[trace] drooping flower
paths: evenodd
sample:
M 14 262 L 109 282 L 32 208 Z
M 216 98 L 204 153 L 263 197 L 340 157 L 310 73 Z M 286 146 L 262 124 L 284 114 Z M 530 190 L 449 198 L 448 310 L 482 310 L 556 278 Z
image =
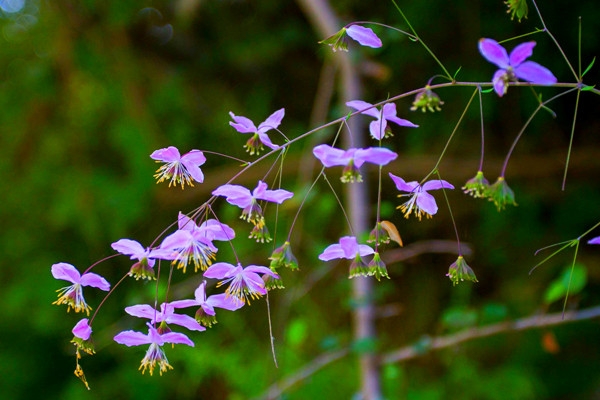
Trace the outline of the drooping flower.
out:
M 291 245 L 289 241 L 285 241 L 283 245 L 274 250 L 269 259 L 271 261 L 270 266 L 271 270 L 275 270 L 280 267 L 283 266 L 294 270 L 299 268 L 297 259 L 294 255 L 291 250 Z
M 175 306 L 171 303 L 162 303 L 160 306 L 160 310 L 157 310 L 152 306 L 144 304 L 126 307 L 125 310 L 128 314 L 140 318 L 145 318 L 149 319 L 151 324 L 160 324 L 157 329 L 159 334 L 170 332 L 169 324 L 179 325 L 194 331 L 205 331 L 205 328 L 198 323 L 195 319 L 187 315 L 175 313 Z
M 515 82 L 519 79 L 542 85 L 551 85 L 557 82 L 557 78 L 546 68 L 535 62 L 525 60 L 531 56 L 536 43 L 534 41 L 522 43 L 514 48 L 509 56 L 505 48 L 493 39 L 483 38 L 479 42 L 479 50 L 483 57 L 500 68 L 493 76 L 492 83 L 495 91 L 499 96 L 503 96 L 507 91 L 509 82 Z
M 334 259 L 341 258 L 353 260 L 350 266 L 349 278 L 353 278 L 357 276 L 369 276 L 369 274 L 373 275 L 362 258 L 364 256 L 376 253 L 370 246 L 366 245 L 358 244 L 356 237 L 352 236 L 346 236 L 339 239 L 339 244 L 333 244 L 327 247 L 318 257 L 320 260 L 327 261 Z
M 454 189 L 454 186 L 446 181 L 440 179 L 427 181 L 422 185 L 415 181 L 410 182 L 406 182 L 401 178 L 390 173 L 389 175 L 394 182 L 398 190 L 408 193 L 399 195 L 397 197 L 410 196 L 409 200 L 403 204 L 397 207 L 403 212 L 405 217 L 408 218 L 412 212 L 421 220 L 423 214 L 428 218 L 437 213 L 438 208 L 434 197 L 427 191 L 441 189 Z
M 387 270 L 385 263 L 381 259 L 379 252 L 375 252 L 373 257 L 367 266 L 367 276 L 373 276 L 379 281 L 383 277 L 390 279 Z
M 52 266 L 51 270 L 52 274 L 55 279 L 65 280 L 74 284 L 57 290 L 59 299 L 52 303 L 58 305 L 67 304 L 69 312 L 72 307 L 76 313 L 81 312 L 86 312 L 88 316 L 91 308 L 85 301 L 82 288 L 86 286 L 96 287 L 104 291 L 110 290 L 110 284 L 104 278 L 97 274 L 93 273 L 84 273 L 82 276 L 77 269 L 72 265 L 67 263 L 57 263 Z
M 507 13 L 511 13 L 511 21 L 516 16 L 520 23 L 522 18 L 527 18 L 528 11 L 527 0 L 508 0 L 504 2 L 508 8 Z
M 225 241 L 231 240 L 235 238 L 235 231 L 227 225 L 221 223 L 214 219 L 205 220 L 199 227 L 194 220 L 180 212 L 178 218 L 178 230 L 164 239 L 160 247 L 165 251 L 169 251 L 172 255 L 170 259 L 185 273 L 188 264 L 193 263 L 195 267 L 195 273 L 199 269 L 204 271 L 211 265 L 218 250 L 212 243 L 214 240 Z
M 172 260 L 172 253 L 159 248 L 155 249 L 145 248 L 137 241 L 129 239 L 121 239 L 116 242 L 112 243 L 111 246 L 114 250 L 122 254 L 131 256 L 131 260 L 138 260 L 138 262 L 134 263 L 128 274 L 136 279 L 146 279 L 151 280 L 155 279 L 155 274 L 153 269 L 156 259 Z
M 588 241 L 587 243 L 590 244 L 600 244 L 600 236 L 593 238 Z
M 267 185 L 264 181 L 259 181 L 257 186 L 252 193 L 247 189 L 239 185 L 226 184 L 219 187 L 211 193 L 216 196 L 224 196 L 227 202 L 243 209 L 241 218 L 251 223 L 256 226 L 262 227 L 264 224 L 264 217 L 260 206 L 258 200 L 273 202 L 280 204 L 284 201 L 292 197 L 293 193 L 282 189 L 272 190 L 267 190 Z
M 264 282 L 259 274 L 263 274 L 269 275 L 278 280 L 279 276 L 268 268 L 263 266 L 250 265 L 244 268 L 238 263 L 236 267 L 228 263 L 220 262 L 213 265 L 204 272 L 204 278 L 223 279 L 217 285 L 218 287 L 228 283 L 230 283 L 225 292 L 228 296 L 232 296 L 244 302 L 248 301 L 251 299 L 257 299 L 261 296 L 267 293 Z
M 403 243 L 401 237 L 397 228 L 392 222 L 388 221 L 379 221 L 371 232 L 367 241 L 369 243 L 375 243 L 376 245 L 383 244 L 388 244 L 391 240 L 395 242 L 402 247 Z
M 465 280 L 473 282 L 478 282 L 478 281 L 472 269 L 467 264 L 462 255 L 460 255 L 454 263 L 452 263 L 446 276 L 448 276 L 452 282 L 454 287 L 460 282 Z
M 382 46 L 382 42 L 374 32 L 370 29 L 353 23 L 352 25 L 344 27 L 339 31 L 327 38 L 319 42 L 331 46 L 334 52 L 338 50 L 348 51 L 346 35 L 353 39 L 363 46 L 366 46 L 374 48 L 378 48 Z
M 392 135 L 391 130 L 387 125 L 388 121 L 396 123 L 400 126 L 415 128 L 419 126 L 407 120 L 397 117 L 396 112 L 396 107 L 395 103 L 388 103 L 383 105 L 382 109 L 378 109 L 371 104 L 360 100 L 354 100 L 346 103 L 347 106 L 353 108 L 361 113 L 375 118 L 375 121 L 372 121 L 369 126 L 370 134 L 374 139 L 379 140 Z
M 488 199 L 488 200 L 493 202 L 496 206 L 498 211 L 502 211 L 506 205 L 512 205 L 516 206 L 515 198 L 513 190 L 509 187 L 504 178 L 505 177 L 498 177 L 497 181 L 493 184 L 488 186 L 488 187 L 484 194 Z
M 432 91 L 430 86 L 426 85 L 415 97 L 412 104 L 410 111 L 415 111 L 420 108 L 422 112 L 431 111 L 429 112 L 441 111 L 441 107 L 444 103 L 436 93 Z
M 471 195 L 475 198 L 482 198 L 486 197 L 486 194 L 489 189 L 489 182 L 484 176 L 482 171 L 478 171 L 475 177 L 468 180 L 462 188 L 465 194 Z
M 185 335 L 181 333 L 169 332 L 162 334 L 157 331 L 158 330 L 148 323 L 149 332 L 147 335 L 140 332 L 130 330 L 121 332 L 113 338 L 117 343 L 126 345 L 127 347 L 149 344 L 150 346 L 144 358 L 143 358 L 139 369 L 144 373 L 147 368 L 151 376 L 154 369 L 158 364 L 160 374 L 174 368 L 169 363 L 164 352 L 163 347 L 164 343 L 181 344 L 185 344 L 194 348 L 194 343 Z
M 203 271 L 210 266 L 216 257 L 215 255 L 218 250 L 209 238 L 198 231 L 194 231 L 179 229 L 164 239 L 160 246 L 164 250 L 173 252 L 172 260 L 173 264 L 177 264 L 177 268 L 182 269 L 185 274 L 188 264 L 193 263 L 195 273 L 199 269 Z
M 181 156 L 179 150 L 173 146 L 168 146 L 170 147 L 157 150 L 152 153 L 150 157 L 158 162 L 164 162 L 165 164 L 158 168 L 154 177 L 157 178 L 157 184 L 165 180 L 169 180 L 169 186 L 180 184 L 183 190 L 185 184 L 193 186 L 193 180 L 201 184 L 204 179 L 204 175 L 199 167 L 207 161 L 204 155 L 200 150 L 193 150 Z
M 84 318 L 77 323 L 72 330 L 74 337 L 71 341 L 77 348 L 77 351 L 81 350 L 91 355 L 95 353 L 94 346 L 90 338 L 92 333 L 92 329 L 89 325 L 89 318 Z
M 337 149 L 325 144 L 317 145 L 313 150 L 313 154 L 322 162 L 325 167 L 340 166 L 345 166 L 341 178 L 342 182 L 362 182 L 362 178 L 359 169 L 365 162 L 367 162 L 382 166 L 387 164 L 397 158 L 397 153 L 383 147 L 357 148 L 351 148 L 347 150 Z
M 283 108 L 272 114 L 263 122 L 257 128 L 251 120 L 242 116 L 237 116 L 232 112 L 229 113 L 233 120 L 228 123 L 240 133 L 251 133 L 252 135 L 244 147 L 250 155 L 259 154 L 264 149 L 263 145 L 276 150 L 279 146 L 272 143 L 266 132 L 273 129 L 277 129 L 283 118 L 286 110 Z
M 232 311 L 234 311 L 244 306 L 244 302 L 233 296 L 229 296 L 225 293 L 208 296 L 206 296 L 206 281 L 203 281 L 194 292 L 195 299 L 190 299 L 174 301 L 170 303 L 172 307 L 176 308 L 199 307 L 195 315 L 195 320 L 204 326 L 210 327 L 217 322 L 215 308 L 220 308 Z

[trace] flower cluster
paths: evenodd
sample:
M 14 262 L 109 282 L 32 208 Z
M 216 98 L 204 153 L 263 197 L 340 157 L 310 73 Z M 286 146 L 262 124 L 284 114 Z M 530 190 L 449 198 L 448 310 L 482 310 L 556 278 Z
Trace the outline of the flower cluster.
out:
M 215 202 L 223 201 L 241 209 L 241 219 L 252 225 L 249 237 L 261 243 L 272 241 L 264 214 L 268 203 L 282 204 L 294 196 L 293 192 L 281 188 L 269 189 L 265 181 L 269 174 L 259 180 L 252 191 L 243 185 L 230 184 L 254 164 L 244 161 L 241 172 L 223 185 L 211 189 L 212 197 L 190 214 L 179 213 L 172 232 L 166 230 L 148 247 L 130 238 L 123 238 L 111 244 L 112 249 L 134 261 L 116 286 L 129 276 L 141 282 L 156 280 L 161 276 L 161 261 L 171 265 L 166 288 L 170 288 L 171 272 L 179 270 L 184 273 L 193 265 L 194 273 L 201 275 L 201 282 L 190 297 L 169 301 L 172 294 L 167 292 L 164 299 L 154 298 L 150 304 L 137 304 L 124 307 L 125 314 L 143 319 L 147 328 L 143 331 L 124 330 L 114 336 L 114 342 L 128 346 L 149 345 L 139 369 L 144 373 L 147 369 L 151 375 L 157 367 L 160 374 L 173 368 L 168 362 L 164 348 L 165 344 L 182 344 L 193 347 L 195 342 L 186 334 L 171 329 L 202 332 L 217 323 L 216 309 L 235 311 L 267 294 L 270 289 L 284 287 L 277 268 L 299 269 L 298 260 L 291 251 L 290 233 L 282 245 L 271 252 L 269 266 L 242 264 L 236 253 L 234 262 L 217 261 L 218 242 L 225 242 L 235 250 L 236 231 L 217 217 Z M 383 168 L 398 158 L 398 153 L 387 148 L 384 140 L 392 136 L 391 123 L 401 127 L 418 128 L 416 124 L 398 117 L 395 101 L 402 95 L 374 105 L 360 99 L 345 103 L 352 111 L 347 118 L 361 114 L 371 117 L 368 134 L 378 143 L 373 147 L 340 149 L 324 143 L 312 147 L 312 154 L 324 165 L 319 176 L 324 176 L 324 168 L 343 167 L 341 182 L 362 182 L 361 168 L 366 164 L 376 164 L 382 183 Z M 374 246 L 359 243 L 367 232 L 343 236 L 320 252 L 318 259 L 325 262 L 337 259 L 350 260 L 349 278 L 364 277 L 389 278 L 387 268 L 382 258 L 381 249 L 393 241 L 402 247 L 403 243 L 395 224 L 380 218 L 382 184 L 379 188 L 375 227 L 370 233 L 368 242 Z M 95 354 L 91 328 L 98 310 L 89 319 L 92 308 L 85 300 L 83 290 L 88 286 L 108 293 L 106 298 L 115 290 L 106 279 L 91 270 L 95 263 L 82 274 L 72 264 L 58 263 L 50 267 L 53 277 L 71 284 L 58 290 L 58 298 L 53 304 L 67 306 L 67 312 L 85 313 L 87 318 L 80 319 L 72 330 L 77 360 L 75 374 L 88 386 L 79 362 L 82 353 Z M 520 79 L 539 85 L 553 85 L 558 79 L 547 69 L 534 61 L 526 61 L 532 54 L 535 42 L 521 43 L 510 54 L 494 39 L 480 39 L 478 48 L 483 57 L 498 67 L 490 84 L 498 96 L 506 95 L 509 86 Z M 282 107 L 257 126 L 249 118 L 230 113 L 230 124 L 238 133 L 251 135 L 243 147 L 251 156 L 258 155 L 267 147 L 271 151 L 257 160 L 262 160 L 273 154 L 284 155 L 286 148 L 300 138 L 289 140 L 279 129 L 286 111 Z M 204 174 L 200 168 L 207 160 L 203 152 L 195 149 L 182 155 L 176 147 L 170 146 L 153 152 L 150 157 L 161 165 L 154 175 L 158 183 L 168 181 L 170 186 L 193 186 L 204 181 Z M 441 179 L 429 179 L 437 170 L 437 166 L 421 181 L 408 181 L 390 172 L 389 177 L 405 201 L 397 207 L 405 217 L 430 218 L 438 212 L 436 198 L 429 192 L 454 188 L 453 184 Z M 481 170 L 462 187 L 465 193 L 477 198 L 487 198 L 501 210 L 508 204 L 515 204 L 514 193 L 504 179 L 503 173 L 494 184 L 489 184 Z M 372 29 L 356 24 L 350 24 L 322 42 L 337 50 L 346 50 L 348 36 L 364 46 L 377 48 L 383 45 Z M 440 111 L 443 103 L 430 84 L 431 80 L 414 98 L 411 110 Z M 460 254 L 447 273 L 453 285 L 465 280 L 477 282 L 476 275 Z M 286 140 L 282 145 L 273 144 L 268 131 L 276 131 Z M 600 245 L 600 236 L 587 242 Z M 184 312 L 193 307 L 193 316 Z M 518 2 L 511 2 L 511 10 L 515 7 Z

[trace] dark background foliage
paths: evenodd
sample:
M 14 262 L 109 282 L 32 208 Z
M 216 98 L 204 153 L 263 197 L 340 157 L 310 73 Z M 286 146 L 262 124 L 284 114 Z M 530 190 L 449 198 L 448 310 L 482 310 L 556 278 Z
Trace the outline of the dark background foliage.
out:
M 551 104 L 558 117 L 541 112 L 518 145 L 507 171 L 507 180 L 516 193 L 518 206 L 498 213 L 492 204 L 466 197 L 457 190 L 449 194 L 461 238 L 474 252 L 467 258 L 480 282 L 453 287 L 444 275 L 456 255 L 428 253 L 387 265 L 391 279 L 376 283 L 375 300 L 380 308 L 378 343 L 352 344 L 350 287 L 346 264 L 316 262 L 320 250 L 346 232 L 338 207 L 324 184 L 312 194 L 291 239 L 302 269 L 282 272 L 287 290 L 271 292 L 270 300 L 279 367 L 275 367 L 271 356 L 265 301 L 260 300 L 236 313 L 221 312 L 218 325 L 194 338 L 197 347 L 166 349 L 174 370 L 161 377 L 142 375 L 136 369 L 146 349 L 122 347 L 111 340 L 122 329 L 142 329 L 140 324 L 122 313 L 123 306 L 151 301 L 152 287 L 127 280 L 94 321 L 94 337 L 98 353 L 81 361 L 93 391 L 89 392 L 71 373 L 75 362 L 70 331 L 78 317 L 50 304 L 61 285 L 50 276 L 50 265 L 64 260 L 82 269 L 113 253 L 108 244 L 126 236 L 150 244 L 175 218 L 178 211 L 188 212 L 205 201 L 212 190 L 235 174 L 238 164 L 212 155 L 204 167 L 206 183 L 184 191 L 154 184 L 151 151 L 168 145 L 217 151 L 244 158 L 244 137 L 228 126 L 229 110 L 259 122 L 279 107 L 287 108 L 282 130 L 293 138 L 319 123 L 318 111 L 331 120 L 349 111 L 334 103 L 330 110 L 312 110 L 321 74 L 331 50 L 317 44 L 319 38 L 296 3 L 289 1 L 30 1 L 17 13 L 0 12 L 0 138 L 2 278 L 2 317 L 0 321 L 0 385 L 4 398 L 83 399 L 250 398 L 321 354 L 354 345 L 354 352 L 287 390 L 284 399 L 351 398 L 359 386 L 355 354 L 373 345 L 383 353 L 433 335 L 448 333 L 461 328 L 545 312 L 544 291 L 570 261 L 572 254 L 561 254 L 529 276 L 527 271 L 544 257 L 532 255 L 537 248 L 578 236 L 598 220 L 600 155 L 598 151 L 598 100 L 594 94 L 582 94 L 566 190 L 560 190 L 574 108 L 574 94 Z M 388 398 L 556 399 L 595 398 L 600 392 L 598 322 L 585 322 L 544 330 L 496 336 L 382 368 L 383 389 Z M 495 69 L 477 53 L 479 37 L 503 39 L 530 32 L 541 24 L 533 11 L 521 24 L 510 20 L 501 1 L 399 1 L 416 30 L 452 73 L 460 68 L 458 80 L 489 81 Z M 350 47 L 364 78 L 364 100 L 372 102 L 422 86 L 440 70 L 421 47 L 395 32 L 375 27 L 385 45 L 377 50 Z M 468 87 L 439 90 L 446 105 L 436 114 L 409 113 L 410 99 L 397 102 L 399 115 L 422 126 L 416 130 L 394 128 L 393 145 L 401 156 L 389 169 L 408 180 L 420 180 L 434 164 L 472 91 Z M 485 175 L 493 181 L 510 144 L 537 104 L 529 89 L 511 89 L 505 98 L 484 95 L 486 130 Z M 582 61 L 585 67 L 598 52 L 598 6 L 593 0 L 573 2 L 539 2 L 546 22 L 572 62 L 576 62 L 578 16 L 582 16 Z M 480 127 L 477 107 L 473 105 L 440 167 L 443 178 L 459 187 L 477 171 Z M 397 224 L 407 245 L 433 239 L 454 239 L 449 213 L 439 197 L 440 213 L 431 220 L 406 220 L 393 208 L 398 204 L 392 184 L 384 182 L 383 216 Z M 283 169 L 285 187 L 304 194 L 316 170 L 313 157 L 301 157 L 316 143 L 329 139 L 325 133 L 294 146 Z M 407 29 L 391 2 L 332 1 L 343 24 L 355 20 L 372 20 Z M 578 260 L 588 270 L 587 288 L 569 300 L 569 309 L 599 304 L 600 249 L 582 245 Z M 237 249 L 247 263 L 266 264 L 272 245 L 258 247 L 244 238 L 245 225 L 237 221 L 237 209 L 216 207 L 227 222 L 239 228 Z M 533 58 L 550 68 L 561 81 L 572 81 L 572 75 L 547 35 L 539 34 Z M 116 258 L 99 265 L 97 271 L 115 283 L 129 267 L 128 259 Z M 302 196 L 281 207 L 276 245 L 280 245 Z M 174 283 L 174 293 L 188 297 L 200 280 L 189 273 Z M 241 177 L 238 183 L 251 187 L 270 167 L 265 163 Z M 102 298 L 92 290 L 85 296 L 95 307 Z M 596 68 L 585 79 L 591 86 L 599 80 Z M 225 261 L 232 253 L 224 248 L 219 254 Z M 560 89 L 544 89 L 544 99 Z M 548 310 L 561 310 L 557 301 Z

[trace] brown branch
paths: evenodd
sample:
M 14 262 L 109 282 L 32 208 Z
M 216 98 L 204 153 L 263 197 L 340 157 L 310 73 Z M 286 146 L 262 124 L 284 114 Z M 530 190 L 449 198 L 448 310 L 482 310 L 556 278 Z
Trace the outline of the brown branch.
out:
M 479 327 L 469 328 L 450 335 L 434 337 L 426 341 L 422 340 L 415 344 L 388 352 L 380 357 L 380 364 L 387 364 L 405 361 L 420 357 L 432 351 L 439 350 L 477 339 L 488 337 L 505 333 L 517 332 L 532 329 L 539 329 L 574 322 L 592 319 L 600 317 L 600 305 L 590 308 L 564 313 L 560 312 L 552 314 L 535 315 L 511 321 L 502 322 Z M 326 366 L 344 357 L 350 353 L 349 347 L 333 352 L 322 354 L 288 377 L 271 385 L 267 391 L 256 399 L 273 399 L 282 394 L 288 389 L 302 381 Z
M 600 317 L 600 306 L 580 310 L 565 312 L 564 317 L 562 312 L 551 314 L 539 315 L 535 315 L 511 321 L 502 322 L 485 326 L 466 329 L 456 333 L 444 336 L 435 337 L 430 339 L 429 343 L 423 346 L 423 341 L 419 341 L 418 345 L 407 346 L 390 352 L 381 356 L 381 363 L 386 364 L 403 361 L 421 356 L 429 351 L 438 350 L 476 339 L 487 337 L 503 333 L 516 332 L 532 329 L 536 329 Z

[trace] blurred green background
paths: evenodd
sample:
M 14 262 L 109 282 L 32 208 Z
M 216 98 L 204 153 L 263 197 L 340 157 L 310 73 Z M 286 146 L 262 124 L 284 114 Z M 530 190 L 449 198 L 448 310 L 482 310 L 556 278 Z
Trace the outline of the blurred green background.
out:
M 317 44 L 319 38 L 296 2 L 235 0 L 121 1 L 1 1 L 0 94 L 1 253 L 0 388 L 5 399 L 245 399 L 264 395 L 270 385 L 290 375 L 321 354 L 351 348 L 355 350 L 286 390 L 281 399 L 352 399 L 359 387 L 356 354 L 372 345 L 382 353 L 464 328 L 561 309 L 562 300 L 546 305 L 543 294 L 573 258 L 571 252 L 562 253 L 529 276 L 528 272 L 544 255 L 533 256 L 536 249 L 580 235 L 600 219 L 599 101 L 595 94 L 582 94 L 566 190 L 560 190 L 576 96 L 566 96 L 551 105 L 558 117 L 540 113 L 517 146 L 506 176 L 519 204 L 499 214 L 491 203 L 466 197 L 457 190 L 449 194 L 460 237 L 473 252 L 466 258 L 480 281 L 453 286 L 444 275 L 457 254 L 429 252 L 388 264 L 390 279 L 376 283 L 374 299 L 378 307 L 378 341 L 373 344 L 352 344 L 350 287 L 346 263 L 317 263 L 317 254 L 347 231 L 338 208 L 325 184 L 312 192 L 291 238 L 301 269 L 297 272 L 283 271 L 286 290 L 270 292 L 270 301 L 278 364 L 276 369 L 271 355 L 265 300 L 256 301 L 236 313 L 220 312 L 218 326 L 192 337 L 196 348 L 167 347 L 167 356 L 175 369 L 160 377 L 136 371 L 146 348 L 126 348 L 111 341 L 123 329 L 142 329 L 143 323 L 122 313 L 125 306 L 152 301 L 153 286 L 127 280 L 103 307 L 93 325 L 97 354 L 81 361 L 91 387 L 90 393 L 72 374 L 75 362 L 70 330 L 80 317 L 51 304 L 63 283 L 52 279 L 50 265 L 66 261 L 82 269 L 113 253 L 110 243 L 127 236 L 148 245 L 183 212 L 194 209 L 240 168 L 237 163 L 212 155 L 203 167 L 206 183 L 184 191 L 154 184 L 151 151 L 173 144 L 185 152 L 193 147 L 248 158 L 242 147 L 247 138 L 228 126 L 229 110 L 259 122 L 283 106 L 287 112 L 281 130 L 292 138 L 312 128 L 322 118 L 335 119 L 347 112 L 332 95 L 330 108 L 313 108 L 330 66 L 330 49 Z M 382 386 L 388 399 L 600 399 L 600 332 L 597 320 L 540 330 L 502 334 L 382 367 Z M 398 1 L 414 27 L 452 73 L 461 67 L 458 80 L 489 81 L 495 69 L 478 54 L 479 37 L 508 38 L 542 27 L 533 11 L 521 24 L 510 20 L 502 1 Z M 385 45 L 376 51 L 351 45 L 351 56 L 363 76 L 364 101 L 373 102 L 422 86 L 440 70 L 421 47 L 393 31 L 375 28 Z M 445 102 L 441 113 L 410 112 L 411 99 L 397 102 L 398 114 L 422 126 L 417 131 L 393 127 L 392 144 L 401 156 L 387 169 L 409 180 L 421 180 L 433 166 L 473 90 L 458 88 L 438 91 Z M 245 239 L 247 225 L 237 219 L 239 210 L 217 204 L 221 217 L 237 229 L 236 250 L 247 264 L 266 264 L 274 245 L 279 246 L 317 168 L 309 152 L 314 144 L 330 139 L 329 130 L 293 147 L 283 168 L 283 187 L 298 194 L 281 208 L 275 242 L 258 246 Z M 494 181 L 509 146 L 537 104 L 530 90 L 511 88 L 502 100 L 491 94 L 484 95 L 486 130 L 485 176 Z M 581 49 L 584 68 L 598 52 L 600 11 L 595 0 L 539 2 L 547 24 L 574 64 L 577 58 L 578 16 L 583 16 Z M 477 171 L 480 141 L 479 109 L 474 103 L 440 167 L 442 177 L 459 187 Z M 439 195 L 440 211 L 433 220 L 406 220 L 393 208 L 399 204 L 394 186 L 386 179 L 382 214 L 397 225 L 408 249 L 429 240 L 453 240 L 454 234 L 447 209 Z M 342 21 L 372 20 L 407 29 L 390 1 L 341 0 L 330 3 Z M 583 245 L 577 258 L 587 276 L 587 285 L 568 301 L 569 310 L 600 304 L 600 248 Z M 551 69 L 561 82 L 574 79 L 548 36 L 539 33 L 533 58 Z M 128 269 L 130 261 L 123 257 L 107 261 L 94 269 L 114 284 Z M 177 274 L 173 292 L 180 297 L 190 296 L 200 279 Z M 270 167 L 269 160 L 236 181 L 252 188 Z M 95 309 L 102 297 L 91 289 L 85 297 Z M 586 84 L 598 83 L 597 67 L 587 75 Z M 231 260 L 231 251 L 221 245 L 220 260 Z M 544 99 L 558 93 L 558 89 L 544 89 Z M 338 170 L 328 173 L 336 188 Z

